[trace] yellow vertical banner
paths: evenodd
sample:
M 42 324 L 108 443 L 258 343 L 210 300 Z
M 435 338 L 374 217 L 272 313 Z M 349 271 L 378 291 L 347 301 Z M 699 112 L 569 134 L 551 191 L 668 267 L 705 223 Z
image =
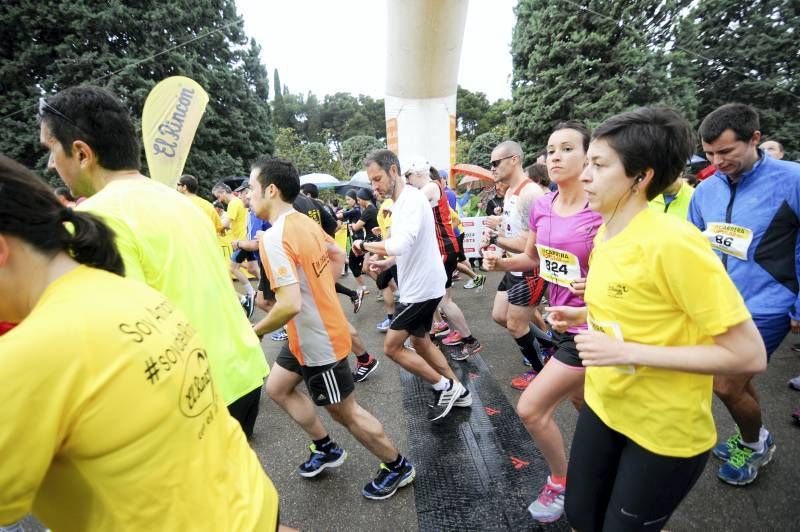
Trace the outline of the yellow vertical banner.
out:
M 149 93 L 144 106 L 142 118 L 142 130 L 144 145 L 150 176 L 154 179 L 173 188 L 183 171 L 197 128 L 206 108 L 209 98 L 205 90 L 195 81 L 187 77 L 175 76 L 160 81 Z
M 392 151 L 399 157 L 398 125 L 397 118 L 391 118 L 386 120 L 387 134 L 387 145 L 388 149 Z

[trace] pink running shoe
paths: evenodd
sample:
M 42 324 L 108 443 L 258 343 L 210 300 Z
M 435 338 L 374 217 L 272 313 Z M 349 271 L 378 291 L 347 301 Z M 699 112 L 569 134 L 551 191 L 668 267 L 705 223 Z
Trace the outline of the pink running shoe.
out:
M 459 345 L 463 343 L 462 337 L 458 331 L 452 331 L 449 335 L 445 337 L 441 342 L 445 345 L 452 346 Z

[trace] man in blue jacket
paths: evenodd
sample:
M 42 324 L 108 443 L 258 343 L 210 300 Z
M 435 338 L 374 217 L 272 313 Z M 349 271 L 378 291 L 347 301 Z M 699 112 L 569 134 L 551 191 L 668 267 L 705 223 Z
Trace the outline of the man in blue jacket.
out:
M 768 358 L 790 331 L 800 333 L 800 303 L 798 299 L 798 275 L 800 271 L 800 246 L 797 241 L 800 224 L 800 165 L 766 156 L 758 146 L 761 139 L 758 114 L 752 106 L 734 103 L 721 106 L 704 119 L 699 130 L 704 151 L 709 161 L 719 170 L 699 185 L 690 203 L 689 218 L 708 238 L 743 297 L 766 345 Z M 759 468 L 771 460 L 775 445 L 771 434 L 763 427 L 759 400 L 749 376 L 716 376 L 714 380 L 715 393 L 725 404 L 739 428 L 739 433 L 714 447 L 713 454 L 725 462 L 718 472 L 718 477 L 729 484 L 742 485 L 755 481 Z

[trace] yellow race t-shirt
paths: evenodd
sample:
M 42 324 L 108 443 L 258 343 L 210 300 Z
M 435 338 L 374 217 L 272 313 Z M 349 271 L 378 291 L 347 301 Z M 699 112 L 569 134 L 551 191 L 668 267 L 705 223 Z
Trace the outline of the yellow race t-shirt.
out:
M 245 240 L 247 236 L 247 220 L 248 218 L 247 209 L 240 198 L 232 197 L 231 201 L 228 203 L 226 212 L 230 220 L 231 226 L 231 240 Z
M 80 204 L 79 209 L 100 215 L 116 234 L 116 244 L 124 260 L 127 276 L 143 281 L 163 294 L 185 314 L 197 330 L 209 354 L 213 376 L 225 404 L 229 404 L 262 385 L 268 369 L 261 345 L 243 311 L 229 277 L 226 261 L 220 260 L 219 243 L 204 214 L 179 192 L 151 179 L 138 178 L 113 181 L 99 192 Z
M 599 229 L 591 256 L 585 298 L 589 315 L 589 326 L 626 341 L 659 346 L 687 346 L 713 344 L 713 337 L 747 320 L 750 316 L 740 295 L 702 234 L 691 224 L 676 217 L 646 209 L 636 215 L 623 231 L 607 241 L 605 224 Z M 713 376 L 642 366 L 587 367 L 585 390 L 585 401 L 607 425 L 653 453 L 677 457 L 690 457 L 706 451 L 716 443 L 716 434 L 711 411 Z
M 386 198 L 381 204 L 378 211 L 377 220 L 378 225 L 381 231 L 381 238 L 388 240 L 392 222 L 392 217 L 391 209 L 393 205 L 393 200 L 390 198 Z
M 223 231 L 223 226 L 219 215 L 211 203 L 196 195 L 192 194 L 187 196 L 192 202 L 202 210 L 211 221 L 217 234 L 220 235 Z
M 223 530 L 274 530 L 277 521 L 278 495 L 242 432 L 221 401 L 209 368 L 209 358 L 194 327 L 178 309 L 161 294 L 139 282 L 81 265 L 50 284 L 28 317 L 0 339 L 0 401 L 3 406 L 0 410 L 0 523 L 13 523 L 31 511 L 49 528 L 60 531 Z

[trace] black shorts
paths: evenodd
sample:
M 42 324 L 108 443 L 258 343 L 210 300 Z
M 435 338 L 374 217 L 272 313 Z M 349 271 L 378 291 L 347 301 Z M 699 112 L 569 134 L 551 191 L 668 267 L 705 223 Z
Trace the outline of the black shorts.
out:
M 258 252 L 253 251 L 249 251 L 241 249 L 237 249 L 233 254 L 231 258 L 231 262 L 239 263 L 240 264 L 247 261 L 258 261 Z
M 390 329 L 395 330 L 408 332 L 412 336 L 423 338 L 429 334 L 432 325 L 434 313 L 442 298 L 435 298 L 430 300 L 417 303 L 397 303 L 394 317 L 390 325 Z
M 452 285 L 452 277 L 457 267 L 458 261 L 457 254 L 453 253 L 450 253 L 443 258 L 444 266 L 446 275 L 446 279 L 445 288 L 450 288 Z
M 263 295 L 266 300 L 275 301 L 275 295 L 271 288 L 270 282 L 266 274 L 262 263 L 259 261 L 260 278 L 259 280 L 258 291 L 262 292 Z
M 538 274 L 525 274 L 518 276 L 506 272 L 497 289 L 498 292 L 507 292 L 508 303 L 518 306 L 528 307 L 538 305 L 544 293 L 546 286 L 546 282 Z
M 662 529 L 674 511 L 699 478 L 708 460 L 709 451 L 687 458 L 658 455 L 640 446 L 624 435 L 608 427 L 585 403 L 579 415 L 573 439 L 568 467 L 569 488 L 566 492 L 565 511 L 570 525 L 577 530 L 658 531 Z
M 462 262 L 468 260 L 464 252 L 464 239 L 465 235 L 463 231 L 462 231 L 457 238 L 458 240 L 459 250 L 457 254 L 457 261 Z
M 317 406 L 325 406 L 339 403 L 351 394 L 355 387 L 351 371 L 346 357 L 336 362 L 321 366 L 301 366 L 285 343 L 276 359 L 276 364 L 287 370 L 302 376 L 311 399 Z
M 352 273 L 353 277 L 358 277 L 362 275 L 363 271 L 364 255 L 358 256 L 351 250 L 351 251 L 348 257 L 348 265 Z
M 395 264 L 392 267 L 380 273 L 376 278 L 376 285 L 379 290 L 382 290 L 388 287 L 392 279 L 394 279 L 397 285 L 397 268 Z
M 576 368 L 584 369 L 574 339 L 575 335 L 568 332 L 562 333 L 552 330 L 552 341 L 557 350 L 553 353 L 552 357 L 565 365 Z

